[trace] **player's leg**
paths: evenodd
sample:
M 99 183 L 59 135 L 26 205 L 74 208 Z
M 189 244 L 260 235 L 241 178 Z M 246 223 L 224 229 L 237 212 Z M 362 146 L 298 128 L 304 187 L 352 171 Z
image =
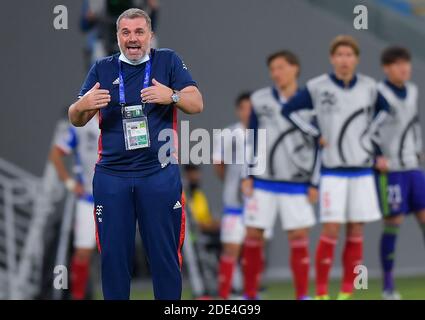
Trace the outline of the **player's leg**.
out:
M 129 299 L 130 291 L 130 284 L 133 264 L 135 241 L 136 218 L 135 214 L 133 186 L 131 178 L 126 178 L 114 176 L 96 171 L 93 182 L 94 199 L 95 201 L 94 214 L 96 222 L 98 245 L 101 256 L 102 282 L 103 294 L 105 299 L 120 300 Z
M 269 229 L 275 218 L 277 207 L 277 198 L 273 193 L 257 189 L 254 189 L 253 196 L 246 201 L 244 214 L 246 229 L 246 235 L 242 251 L 242 261 L 244 280 L 244 294 L 247 299 L 257 299 L 258 290 L 262 273 L 264 269 L 264 230 Z
M 348 206 L 347 215 L 348 223 L 346 231 L 346 239 L 343 254 L 343 277 L 340 294 L 338 299 L 350 299 L 354 288 L 354 281 L 356 274 L 354 268 L 362 263 L 363 251 L 363 228 L 365 223 L 375 221 L 380 219 L 381 215 L 374 176 L 370 173 L 359 177 L 353 177 L 349 178 L 348 191 Z
M 281 215 L 282 228 L 287 232 L 290 249 L 290 264 L 293 276 L 296 299 L 301 300 L 309 299 L 308 293 L 310 264 L 309 249 L 309 228 L 313 226 L 315 222 L 314 211 L 305 194 L 297 195 L 288 195 L 284 194 L 279 196 L 279 211 Z
M 244 296 L 248 299 L 258 299 L 258 291 L 261 277 L 264 267 L 264 229 L 251 227 L 246 227 L 246 236 L 242 250 L 242 262 L 244 281 Z
M 91 247 L 90 249 L 84 248 L 76 248 L 71 259 L 71 270 L 70 268 L 71 276 L 71 295 L 73 300 L 83 300 L 86 296 L 86 291 L 89 278 L 90 264 L 91 255 L 93 250 Z
M 346 209 L 348 186 L 347 178 L 334 176 L 330 176 L 326 175 L 321 177 L 320 188 L 320 220 L 322 224 L 322 228 L 319 242 L 317 246 L 315 260 L 316 290 L 316 299 L 329 299 L 328 290 L 329 275 L 331 270 L 334 259 L 334 252 L 339 236 L 340 226 L 346 222 Z
M 415 212 L 417 220 L 420 226 L 425 240 L 425 173 L 421 170 L 415 170 L 410 173 L 411 188 L 410 189 L 410 202 L 411 209 Z
M 218 292 L 220 298 L 224 299 L 228 299 L 232 288 L 233 275 L 239 256 L 241 249 L 241 244 L 237 243 L 223 243 L 222 252 L 220 257 L 218 278 L 219 284 Z
M 423 234 L 424 240 L 425 242 L 425 209 L 421 210 L 416 213 L 416 217 L 421 229 L 421 230 Z
M 355 222 L 349 222 L 346 226 L 346 236 L 345 245 L 343 251 L 342 259 L 343 271 L 343 275 L 339 299 L 345 297 L 350 298 L 352 293 L 354 285 L 354 281 L 356 274 L 354 271 L 356 266 L 362 264 L 363 240 L 363 223 Z
M 290 265 L 292 273 L 295 290 L 295 296 L 297 300 L 303 300 L 308 299 L 309 275 L 310 268 L 309 245 L 308 234 L 309 236 L 309 231 L 308 227 L 303 229 L 299 229 L 291 230 L 287 231 L 289 245 L 290 247 Z
M 219 296 L 224 299 L 228 299 L 232 286 L 233 274 L 239 258 L 242 244 L 245 236 L 245 227 L 243 223 L 242 212 L 238 214 L 232 214 L 225 211 L 221 221 L 221 234 L 222 250 L 219 265 L 218 285 L 219 289 Z
M 329 292 L 328 287 L 330 271 L 331 271 L 334 259 L 334 253 L 336 245 L 338 240 L 341 223 L 325 222 L 327 223 L 322 223 L 322 228 L 318 244 L 316 250 L 315 260 L 316 292 L 316 299 L 329 299 Z
M 178 166 L 174 165 L 170 165 L 156 174 L 146 177 L 135 179 L 136 209 L 139 229 L 147 256 L 152 276 L 154 293 L 155 299 L 164 300 L 177 300 L 181 299 L 182 286 L 182 277 L 181 273 L 182 263 L 182 250 L 185 233 L 185 203 L 182 191 L 182 186 Z
M 90 201 L 79 199 L 76 205 L 74 240 L 74 252 L 71 261 L 71 294 L 73 299 L 80 300 L 86 296 L 86 291 L 89 278 L 90 262 L 93 251 L 96 245 L 95 232 L 95 221 L 93 217 L 94 204 Z
M 383 232 L 382 232 L 380 244 L 380 254 L 381 266 L 383 274 L 383 297 L 386 299 L 393 299 L 398 295 L 395 290 L 395 285 L 393 273 L 394 264 L 395 258 L 396 242 L 398 235 L 400 227 L 404 219 L 404 214 L 399 214 L 385 217 L 384 220 Z
M 400 299 L 400 295 L 396 292 L 393 271 L 395 258 L 396 242 L 400 227 L 404 219 L 404 213 L 409 211 L 407 198 L 408 194 L 408 182 L 406 174 L 402 172 L 392 172 L 388 174 L 380 174 L 379 179 L 378 187 L 384 221 L 380 244 L 380 258 L 383 277 L 383 298 L 389 300 Z

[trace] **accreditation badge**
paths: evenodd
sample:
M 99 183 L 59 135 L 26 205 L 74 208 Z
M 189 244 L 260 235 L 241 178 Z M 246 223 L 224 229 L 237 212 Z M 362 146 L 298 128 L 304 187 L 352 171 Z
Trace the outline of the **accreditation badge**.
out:
M 126 150 L 133 150 L 142 148 L 146 148 L 150 146 L 149 132 L 148 123 L 148 119 L 144 114 L 142 105 L 135 105 L 131 106 L 122 106 L 123 127 L 125 143 Z

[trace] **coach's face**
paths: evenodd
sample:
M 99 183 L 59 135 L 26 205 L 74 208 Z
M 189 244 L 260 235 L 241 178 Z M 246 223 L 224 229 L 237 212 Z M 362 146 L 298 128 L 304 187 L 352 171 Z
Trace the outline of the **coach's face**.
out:
M 358 57 L 354 51 L 350 46 L 339 46 L 330 58 L 331 63 L 333 66 L 336 74 L 344 76 L 354 74 L 359 61 Z
M 299 70 L 298 66 L 290 64 L 284 57 L 278 57 L 269 63 L 269 68 L 270 76 L 274 83 L 280 88 L 285 88 L 290 84 L 297 80 Z
M 130 61 L 136 62 L 142 59 L 150 49 L 150 44 L 153 34 L 148 25 L 146 21 L 147 20 L 141 17 L 131 19 L 124 18 L 120 21 L 118 30 L 117 35 L 118 44 L 121 51 Z

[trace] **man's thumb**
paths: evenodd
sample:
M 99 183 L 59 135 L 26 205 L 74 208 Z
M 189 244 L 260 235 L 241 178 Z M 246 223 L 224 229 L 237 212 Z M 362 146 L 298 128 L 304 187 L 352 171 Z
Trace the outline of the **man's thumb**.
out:
M 100 88 L 100 84 L 101 83 L 97 82 L 96 83 L 92 88 L 91 90 L 95 90 Z
M 163 85 L 155 79 L 152 79 L 152 83 L 153 85 L 158 86 Z

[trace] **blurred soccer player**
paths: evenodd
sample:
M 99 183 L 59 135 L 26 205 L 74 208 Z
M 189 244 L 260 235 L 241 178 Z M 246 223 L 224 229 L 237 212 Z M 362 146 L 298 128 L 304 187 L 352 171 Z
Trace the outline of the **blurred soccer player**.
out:
M 199 228 L 201 232 L 210 233 L 214 233 L 219 231 L 220 225 L 219 221 L 215 218 L 211 212 L 207 197 L 202 187 L 202 174 L 200 165 L 188 164 L 184 166 L 185 180 L 185 190 L 187 198 L 186 201 L 190 208 L 194 221 Z
M 341 225 L 346 223 L 346 240 L 342 260 L 344 270 L 341 291 L 337 299 L 349 299 L 353 293 L 354 270 L 356 266 L 362 263 L 363 241 L 363 223 L 377 220 L 381 218 L 372 167 L 374 163 L 373 143 L 371 138 L 385 118 L 389 108 L 388 103 L 378 92 L 376 82 L 367 76 L 356 73 L 360 53 L 358 43 L 350 36 L 338 36 L 332 42 L 330 48 L 330 61 L 334 69 L 331 74 L 325 74 L 308 81 L 306 87 L 289 102 L 283 110 L 283 114 L 302 130 L 319 139 L 322 146 L 321 155 L 322 165 L 320 183 L 320 219 L 323 225 L 320 239 L 316 253 L 316 289 L 317 299 L 328 299 L 328 279 L 334 257 L 334 251 Z M 314 110 L 319 127 L 312 126 L 301 118 L 297 111 L 304 109 Z
M 62 180 L 69 191 L 75 193 L 78 198 L 76 205 L 74 236 L 74 247 L 75 251 L 71 260 L 71 293 L 73 299 L 84 299 L 89 278 L 90 260 L 92 253 L 96 246 L 94 215 L 94 204 L 92 192 L 92 181 L 94 173 L 94 167 L 97 160 L 97 143 L 99 134 L 98 121 L 95 116 L 84 128 L 76 128 L 70 124 L 67 131 L 60 135 L 51 150 L 50 155 L 50 160 L 54 165 L 60 179 Z M 75 172 L 75 180 L 66 168 L 64 161 L 64 157 L 72 154 L 74 156 Z
M 396 240 L 399 228 L 404 219 L 404 215 L 414 211 L 425 237 L 425 174 L 420 168 L 420 156 L 423 156 L 422 150 L 421 131 L 418 113 L 418 88 L 410 81 L 411 75 L 411 55 L 407 49 L 400 47 L 389 47 L 382 53 L 381 62 L 387 79 L 379 84 L 379 90 L 389 103 L 390 107 L 390 115 L 379 130 L 378 140 L 382 155 L 377 162 L 378 169 L 382 172 L 379 179 L 382 211 L 384 215 L 384 229 L 381 239 L 380 254 L 383 271 L 383 299 L 396 300 L 401 298 L 395 287 L 392 273 L 394 264 Z
M 232 282 L 235 267 L 239 258 L 241 248 L 245 235 L 245 226 L 243 220 L 243 202 L 240 185 L 242 175 L 243 165 L 235 162 L 237 153 L 243 154 L 245 143 L 245 130 L 248 126 L 251 110 L 250 93 L 241 93 L 236 100 L 236 113 L 239 121 L 224 130 L 230 132 L 236 139 L 223 139 L 221 134 L 215 137 L 215 141 L 213 157 L 215 170 L 218 176 L 223 182 L 223 213 L 221 223 L 221 241 L 223 245 L 220 259 L 219 272 L 219 296 L 224 299 L 228 299 L 232 288 Z M 232 163 L 225 163 L 225 154 L 232 155 Z M 243 143 L 234 143 L 238 141 Z
M 267 161 L 265 172 L 243 180 L 242 189 L 247 198 L 245 208 L 245 223 L 248 228 L 243 250 L 243 260 L 246 298 L 251 299 L 257 298 L 258 285 L 263 268 L 264 231 L 272 228 L 278 213 L 280 216 L 283 230 L 287 231 L 291 251 L 290 256 L 290 265 L 293 273 L 296 299 L 308 299 L 309 258 L 308 245 L 308 230 L 315 222 L 312 203 L 316 202 L 317 190 L 310 182 L 315 161 L 316 149 L 314 140 L 306 136 L 289 121 L 280 116 L 282 105 L 298 91 L 297 79 L 300 71 L 300 65 L 297 57 L 289 51 L 281 51 L 271 55 L 267 60 L 267 66 L 274 85 L 257 91 L 251 97 L 253 108 L 251 114 L 250 129 L 266 129 L 266 153 L 258 152 L 257 157 L 258 161 Z

